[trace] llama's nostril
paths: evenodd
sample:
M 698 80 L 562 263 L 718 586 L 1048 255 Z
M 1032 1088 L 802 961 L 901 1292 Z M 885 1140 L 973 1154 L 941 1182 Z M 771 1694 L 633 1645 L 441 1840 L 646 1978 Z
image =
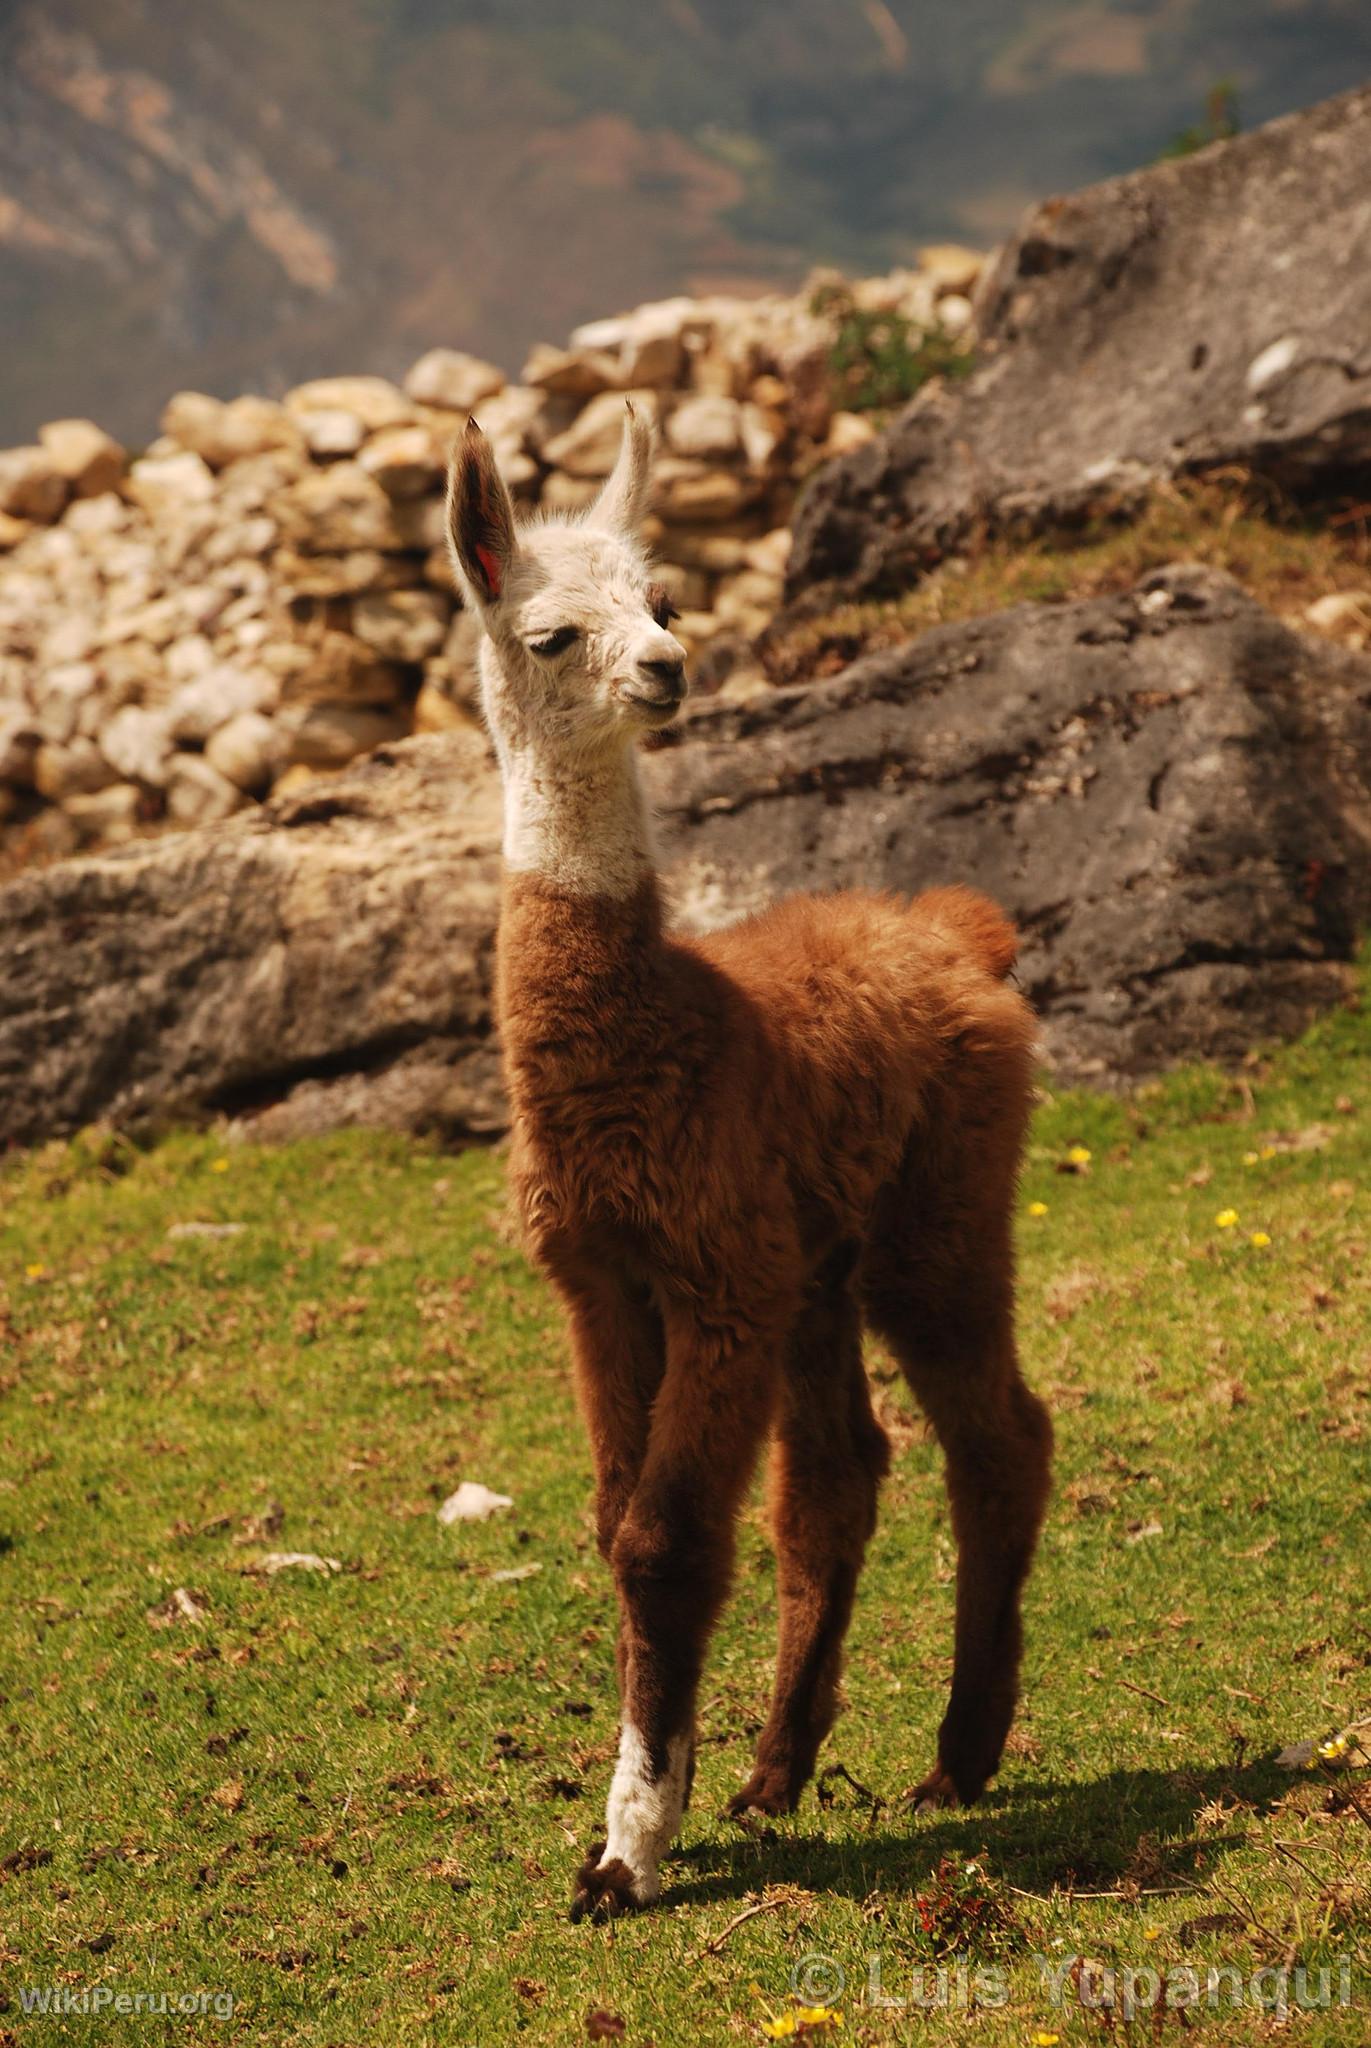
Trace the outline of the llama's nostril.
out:
M 685 668 L 683 660 L 662 658 L 642 661 L 638 666 L 641 674 L 678 695 L 683 694 L 685 689 Z

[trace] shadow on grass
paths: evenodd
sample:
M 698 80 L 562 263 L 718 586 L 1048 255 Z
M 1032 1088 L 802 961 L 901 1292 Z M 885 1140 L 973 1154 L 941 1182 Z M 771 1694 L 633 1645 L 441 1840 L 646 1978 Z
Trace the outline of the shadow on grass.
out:
M 1112 1890 L 1122 1884 L 1179 1889 L 1201 1882 L 1242 1839 L 1247 1810 L 1264 1808 L 1291 1785 L 1290 1776 L 1265 1759 L 1245 1766 L 1184 1766 L 1171 1770 L 1117 1770 L 1078 1784 L 1019 1781 L 991 1790 L 975 1808 L 917 1819 L 897 1806 L 836 1801 L 830 1811 L 850 1814 L 854 1831 L 843 1839 L 803 1832 L 803 1815 L 752 1834 L 721 1821 L 717 1833 L 669 1858 L 665 1903 L 683 1904 L 736 1899 L 764 1884 L 790 1883 L 861 1900 L 877 1887 L 888 1893 L 917 1891 L 944 1856 L 963 1858 L 985 1854 L 996 1874 L 1022 1890 L 1045 1895 L 1055 1887 L 1085 1893 Z M 1227 1828 L 1195 1834 L 1196 1812 L 1220 1797 L 1242 1803 Z

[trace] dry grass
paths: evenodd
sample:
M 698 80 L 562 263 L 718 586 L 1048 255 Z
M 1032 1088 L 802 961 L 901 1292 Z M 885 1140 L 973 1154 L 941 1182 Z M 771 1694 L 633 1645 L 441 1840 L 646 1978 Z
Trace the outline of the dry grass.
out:
M 1304 624 L 1308 607 L 1323 595 L 1346 590 L 1371 591 L 1371 507 L 1323 517 L 1288 503 L 1266 482 L 1237 469 L 1160 485 L 1132 518 L 1120 512 L 1097 516 L 1077 530 L 1017 538 L 1009 534 L 979 535 L 963 554 L 952 558 L 896 598 L 849 604 L 770 637 L 764 650 L 768 672 L 779 683 L 835 673 L 860 653 L 872 653 L 907 640 L 930 627 L 978 617 L 1024 602 L 1064 602 L 1129 590 L 1145 575 L 1169 563 L 1188 559 L 1231 573 L 1257 600 L 1291 623 Z

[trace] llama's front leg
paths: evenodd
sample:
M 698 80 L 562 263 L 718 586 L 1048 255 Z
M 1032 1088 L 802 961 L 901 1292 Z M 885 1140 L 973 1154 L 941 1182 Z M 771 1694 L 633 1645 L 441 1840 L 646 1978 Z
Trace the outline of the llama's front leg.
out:
M 651 1904 L 660 1893 L 660 1862 L 676 1833 L 689 1789 L 696 1696 L 708 1636 L 727 1592 L 736 1510 L 769 1419 L 775 1374 L 775 1344 L 739 1347 L 702 1330 L 668 1330 L 668 1371 L 652 1417 L 647 1459 L 613 1543 L 611 1558 L 623 1616 L 623 1699 L 619 1756 L 609 1794 L 605 1841 L 590 1852 L 577 1877 L 570 1913 L 602 1920 L 628 1908 Z
M 665 1371 L 665 1342 L 661 1320 L 646 1288 L 602 1260 L 557 1274 L 557 1281 L 568 1315 L 576 1390 L 589 1435 L 595 1469 L 597 1546 L 607 1562 L 627 1505 L 637 1485 L 647 1451 L 651 1413 Z
M 835 1717 L 843 1645 L 865 1549 L 874 1526 L 878 1485 L 888 1465 L 888 1442 L 872 1411 L 862 1358 L 858 1309 L 841 1277 L 813 1292 L 797 1320 L 788 1349 L 774 1449 L 771 1488 L 780 1603 L 780 1636 L 772 1707 L 759 1740 L 754 1771 L 728 1808 L 736 1818 L 753 1809 L 772 1815 L 792 1811 L 813 1769 L 818 1750 Z

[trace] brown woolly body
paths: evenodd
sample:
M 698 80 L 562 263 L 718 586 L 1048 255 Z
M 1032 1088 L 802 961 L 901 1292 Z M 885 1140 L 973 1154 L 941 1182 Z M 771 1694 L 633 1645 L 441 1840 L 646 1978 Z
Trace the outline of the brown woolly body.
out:
M 668 937 L 652 882 L 624 901 L 565 894 L 542 876 L 509 877 L 500 934 L 499 1003 L 515 1134 L 511 1174 L 530 1242 L 570 1310 L 578 1379 L 599 1473 L 599 1541 L 622 1590 L 621 1679 L 663 1773 L 671 1737 L 690 1725 L 704 1639 L 726 1591 L 733 1515 L 762 1440 L 777 1432 L 771 1484 L 784 1609 L 776 1704 L 759 1746 L 757 1769 L 732 1810 L 786 1811 L 795 1804 L 835 1711 L 841 1643 L 888 1453 L 866 1393 L 859 1352 L 859 1315 L 889 1339 L 944 1442 L 963 1564 L 957 1676 L 936 1770 L 917 1789 L 924 1803 L 974 1798 L 997 1763 L 1018 1687 L 1018 1599 L 1045 1499 L 1051 1435 L 1045 1412 L 1019 1379 L 1013 1351 L 1010 1211 L 1029 1096 L 1034 1026 L 1028 1007 L 1006 984 L 1014 936 L 994 906 L 966 890 L 935 891 L 908 904 L 875 893 L 794 899 L 704 940 Z M 598 1847 L 581 1873 L 580 1903 L 612 1911 L 638 1901 L 629 1873 L 598 1860 Z

